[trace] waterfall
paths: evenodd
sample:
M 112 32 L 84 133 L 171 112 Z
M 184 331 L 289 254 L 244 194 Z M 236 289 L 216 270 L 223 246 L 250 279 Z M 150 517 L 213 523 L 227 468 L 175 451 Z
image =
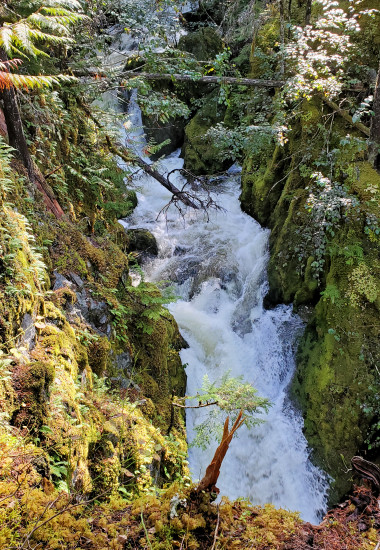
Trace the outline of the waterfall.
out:
M 143 265 L 146 279 L 152 281 L 170 280 L 179 300 L 169 307 L 189 345 L 181 354 L 183 363 L 187 364 L 188 394 L 193 395 L 201 388 L 203 376 L 207 373 L 211 380 L 219 379 L 223 373 L 230 371 L 232 376 L 243 375 L 272 405 L 264 423 L 250 430 L 244 426 L 233 440 L 222 466 L 218 485 L 222 494 L 232 499 L 243 497 L 256 504 L 270 503 L 300 512 L 303 519 L 317 523 L 326 507 L 327 477 L 310 462 L 307 444 L 302 432 L 303 419 L 287 397 L 287 388 L 295 370 L 294 355 L 297 336 L 303 328 L 301 320 L 292 313 L 292 307 L 281 305 L 272 310 L 264 310 L 263 298 L 267 290 L 266 267 L 268 259 L 268 231 L 241 210 L 239 201 L 240 185 L 239 167 L 234 166 L 224 178 L 215 183 L 212 193 L 221 210 L 210 212 L 208 220 L 201 212 L 190 211 L 182 218 L 174 208 L 166 217 L 157 215 L 170 199 L 170 193 L 151 178 L 138 170 L 134 176 L 139 203 L 132 216 L 122 222 L 127 228 L 148 228 L 156 237 L 159 247 L 159 256 Z M 193 480 L 201 479 L 217 445 L 216 441 L 206 452 L 190 446 L 189 459 Z M 206 413 L 204 408 L 187 411 L 187 431 L 190 444 L 194 436 L 194 427 Z M 178 151 L 160 162 L 159 170 L 165 174 L 184 165 Z M 135 126 L 141 126 L 140 113 L 132 97 L 129 115 Z M 183 184 L 182 176 L 176 171 L 172 182 L 179 187 Z

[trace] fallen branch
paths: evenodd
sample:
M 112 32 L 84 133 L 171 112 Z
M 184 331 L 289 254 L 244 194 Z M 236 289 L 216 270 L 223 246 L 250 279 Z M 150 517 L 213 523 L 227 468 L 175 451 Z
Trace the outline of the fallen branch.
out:
M 188 193 L 179 189 L 171 183 L 168 179 L 139 157 L 133 154 L 127 149 L 124 151 L 114 145 L 108 135 L 106 135 L 107 146 L 110 151 L 126 162 L 136 164 L 157 181 L 178 199 L 186 205 L 195 209 L 199 209 L 199 206 L 189 197 Z
M 351 460 L 351 463 L 354 471 L 361 477 L 371 482 L 377 494 L 380 494 L 380 469 L 377 465 L 358 456 L 354 456 Z
M 345 110 L 339 107 L 337 104 L 325 97 L 322 97 L 323 102 L 325 103 L 339 115 L 348 122 L 368 137 L 370 136 L 370 129 L 362 123 L 358 121 L 354 121 L 350 114 Z
M 213 405 L 218 405 L 218 402 L 216 401 L 212 402 L 211 402 L 203 404 L 202 403 L 198 405 L 194 406 L 189 406 L 180 404 L 173 402 L 172 405 L 177 407 L 189 409 L 196 409 Z
M 239 427 L 243 424 L 246 419 L 243 415 L 243 411 L 241 410 L 230 432 L 229 429 L 229 416 L 225 421 L 222 440 L 216 451 L 214 456 L 206 471 L 205 475 L 200 482 L 197 488 L 197 492 L 208 491 L 219 492 L 216 485 L 220 472 L 220 467 L 228 449 L 233 436 Z
M 173 203 L 177 204 L 177 200 L 181 202 L 186 206 L 196 209 L 205 209 L 210 205 L 205 203 L 199 198 L 184 190 L 185 185 L 181 191 L 169 181 L 169 178 L 162 175 L 150 165 L 127 148 L 125 147 L 122 149 L 114 144 L 108 134 L 104 134 L 109 151 L 118 156 L 127 163 L 135 164 L 141 168 L 149 175 L 158 181 L 165 188 L 172 193 L 173 197 L 169 204 Z M 103 126 L 93 114 L 88 106 L 79 100 L 79 103 L 83 110 L 100 129 L 104 130 Z
M 133 72 L 126 72 L 121 75 L 127 78 L 143 78 L 147 80 L 158 80 L 179 81 L 199 83 L 202 83 L 238 85 L 253 87 L 261 87 L 278 88 L 284 86 L 285 82 L 280 80 L 273 80 L 255 79 L 234 77 L 218 76 L 207 76 L 195 77 L 192 75 L 163 73 L 149 73 L 143 72 L 139 73 Z

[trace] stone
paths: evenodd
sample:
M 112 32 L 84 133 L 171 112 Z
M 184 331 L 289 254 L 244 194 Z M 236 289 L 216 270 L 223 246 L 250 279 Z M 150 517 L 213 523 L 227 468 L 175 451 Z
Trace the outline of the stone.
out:
M 129 247 L 129 251 L 137 251 L 146 254 L 154 256 L 158 256 L 158 246 L 155 238 L 153 234 L 149 231 L 141 228 L 131 229 L 127 230 L 127 235 L 130 241 Z
M 73 286 L 72 282 L 70 281 L 61 274 L 54 270 L 53 274 L 55 277 L 55 282 L 53 287 L 53 291 L 55 291 L 61 288 L 66 287 L 72 288 Z
M 180 38 L 178 46 L 181 50 L 191 53 L 197 60 L 204 61 L 210 60 L 215 58 L 217 54 L 221 53 L 223 50 L 223 43 L 221 38 L 215 30 L 211 27 L 205 27 L 183 36 Z
M 158 152 L 151 155 L 151 159 L 155 161 L 161 157 L 168 155 L 181 147 L 184 139 L 184 129 L 187 121 L 183 118 L 170 118 L 168 122 L 162 122 L 154 116 L 143 115 L 142 119 L 145 133 L 148 139 L 153 139 L 155 143 L 159 144 L 167 140 L 171 141 L 161 148 Z
M 84 287 L 84 282 L 76 273 L 72 272 L 70 272 L 70 277 L 75 284 L 80 288 Z
M 21 325 L 21 329 L 23 330 L 23 335 L 22 335 L 20 344 L 23 347 L 30 351 L 30 350 L 34 349 L 35 345 L 36 330 L 32 316 L 30 314 L 26 313 L 23 318 Z

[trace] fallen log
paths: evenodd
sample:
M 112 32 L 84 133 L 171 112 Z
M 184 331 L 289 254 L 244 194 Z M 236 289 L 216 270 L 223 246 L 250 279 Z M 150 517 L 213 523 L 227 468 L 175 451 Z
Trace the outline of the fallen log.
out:
M 202 202 L 197 203 L 191 198 L 187 192 L 179 189 L 170 182 L 169 179 L 161 174 L 150 165 L 131 151 L 131 150 L 125 147 L 122 149 L 116 146 L 112 141 L 108 134 L 104 134 L 109 151 L 118 156 L 127 163 L 135 164 L 141 168 L 149 175 L 155 179 L 164 187 L 171 192 L 174 197 L 185 205 L 198 210 L 202 207 Z M 100 129 L 104 130 L 103 126 L 93 114 L 88 106 L 79 100 L 78 103 L 84 111 Z
M 129 72 L 125 72 L 120 75 L 128 78 L 126 79 L 139 77 L 148 80 L 158 80 L 179 81 L 212 84 L 222 84 L 239 85 L 253 87 L 260 87 L 279 88 L 284 86 L 285 82 L 280 80 L 273 80 L 255 79 L 235 77 L 217 76 L 202 76 L 198 77 L 193 75 L 163 73 Z
M 132 154 L 126 147 L 124 151 L 114 145 L 107 134 L 106 138 L 108 149 L 127 163 L 135 164 L 144 170 L 144 172 L 152 177 L 175 196 L 178 199 L 184 204 L 195 209 L 199 209 L 199 206 L 190 198 L 186 192 L 182 191 L 172 184 L 168 179 L 139 157 Z
M 354 471 L 361 477 L 371 482 L 377 494 L 380 494 L 380 469 L 377 465 L 358 456 L 354 456 L 351 460 L 351 463 Z
M 370 129 L 359 121 L 354 121 L 350 114 L 345 110 L 341 108 L 334 102 L 323 96 L 322 98 L 323 102 L 331 108 L 335 112 L 348 122 L 359 130 L 368 137 L 370 136 Z

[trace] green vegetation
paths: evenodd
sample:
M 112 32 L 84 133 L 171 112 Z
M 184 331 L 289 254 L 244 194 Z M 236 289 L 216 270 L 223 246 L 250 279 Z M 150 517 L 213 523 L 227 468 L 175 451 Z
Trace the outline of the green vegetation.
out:
M 235 161 L 243 163 L 241 202 L 244 210 L 271 229 L 268 305 L 292 302 L 307 323 L 297 351 L 297 372 L 289 390 L 302 409 L 313 458 L 335 479 L 330 497 L 335 503 L 353 484 L 344 467 L 356 453 L 379 462 L 379 312 L 380 308 L 379 217 L 380 178 L 379 83 L 373 82 L 380 58 L 379 14 L 376 0 L 265 2 L 203 0 L 197 13 L 180 15 L 181 2 L 170 0 L 83 1 L 71 0 L 9 0 L 0 6 L 0 548 L 190 549 L 217 548 L 322 548 L 373 549 L 377 541 L 376 504 L 368 495 L 365 516 L 352 502 L 330 513 L 329 520 L 316 529 L 302 522 L 296 513 L 227 500 L 215 507 L 208 492 L 197 494 L 189 476 L 184 415 L 186 376 L 179 352 L 186 344 L 165 305 L 176 297 L 143 280 L 134 287 L 129 270 L 135 267 L 136 251 L 158 253 L 154 238 L 146 231 L 125 232 L 117 219 L 130 215 L 138 201 L 130 186 L 136 143 L 127 143 L 123 170 L 112 154 L 121 116 L 93 101 L 118 89 L 126 102 L 129 89 L 136 88 L 145 120 L 163 125 L 163 144 L 150 140 L 147 152 L 156 156 L 184 133 L 183 154 L 186 168 L 194 175 L 217 175 Z M 198 441 L 210 447 L 228 415 L 233 420 L 242 409 L 253 427 L 270 404 L 241 379 L 226 377 L 218 385 L 207 380 L 194 398 L 204 406 L 216 404 L 206 422 L 198 426 Z M 132 40 L 133 53 L 108 66 L 118 26 Z M 258 88 L 226 84 L 223 76 L 280 80 L 280 86 Z M 188 75 L 190 82 L 160 79 L 156 74 Z M 208 75 L 221 79 L 216 85 L 201 80 Z M 140 70 L 155 78 L 137 76 Z M 176 41 L 183 27 L 188 33 Z

